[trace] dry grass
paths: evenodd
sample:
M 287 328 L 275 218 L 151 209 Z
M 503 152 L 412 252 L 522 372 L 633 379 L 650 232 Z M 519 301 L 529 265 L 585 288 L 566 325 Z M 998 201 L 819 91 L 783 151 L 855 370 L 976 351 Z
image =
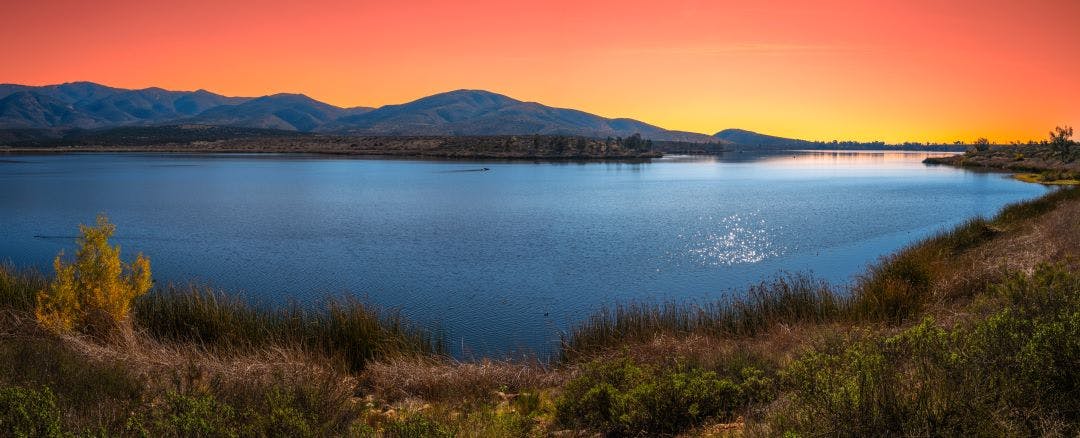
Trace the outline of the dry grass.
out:
M 963 314 L 965 307 L 973 297 L 985 291 L 987 286 L 1002 281 L 1009 273 L 1022 272 L 1030 274 L 1039 264 L 1065 262 L 1075 269 L 1080 267 L 1080 209 L 1080 199 L 1075 195 L 1080 192 L 1073 188 L 1070 195 L 1057 195 L 1060 200 L 1049 210 L 1038 209 L 1033 216 L 1022 219 L 1002 215 L 988 225 L 995 230 L 992 237 L 960 252 L 947 254 L 934 263 L 933 281 L 930 292 L 931 304 L 925 312 L 946 323 Z
M 195 397 L 210 396 L 245 412 L 267 412 L 268 397 L 285 394 L 277 408 L 284 406 L 297 409 L 314 430 L 323 432 L 344 431 L 361 413 L 362 407 L 358 405 L 358 378 L 301 350 L 277 347 L 230 352 L 210 351 L 194 343 L 165 343 L 131 329 L 130 323 L 122 324 L 108 339 L 75 333 L 58 335 L 44 330 L 29 312 L 5 309 L 0 316 L 0 386 L 50 387 L 60 397 L 64 429 L 85 432 L 100 429 L 120 433 L 134 420 L 166 408 L 173 394 Z
M 328 396 L 355 393 L 356 379 L 340 370 L 325 366 L 325 361 L 319 360 L 300 350 L 280 347 L 272 347 L 261 350 L 232 353 L 209 352 L 193 344 L 162 343 L 145 336 L 129 333 L 125 335 L 119 335 L 110 342 L 100 342 L 93 338 L 76 334 L 59 336 L 62 345 L 92 361 L 102 363 L 113 362 L 122 363 L 135 374 L 148 377 L 168 375 L 180 370 L 171 383 L 159 382 L 170 389 L 210 391 L 210 384 L 244 386 L 276 383 L 270 380 L 336 382 Z
M 671 303 L 657 304 L 635 303 L 598 311 L 585 321 L 574 327 L 562 339 L 560 354 L 563 362 L 580 362 L 628 344 L 647 344 L 658 336 L 673 336 L 681 339 L 689 335 L 698 335 L 710 338 L 751 337 L 771 330 L 776 326 L 809 323 L 826 323 L 839 317 L 847 302 L 845 298 L 826 283 L 809 276 L 795 274 L 785 276 L 751 287 L 744 298 L 720 300 L 700 306 Z
M 414 398 L 434 402 L 462 403 L 472 401 L 482 402 L 495 400 L 508 394 L 536 388 L 548 388 L 560 386 L 567 379 L 568 371 L 551 368 L 539 362 L 520 362 L 483 360 L 476 362 L 459 362 L 446 359 L 427 357 L 402 358 L 371 363 L 361 375 L 364 386 L 380 399 L 391 402 Z
M 153 338 L 182 344 L 189 343 L 224 352 L 281 348 L 300 349 L 342 364 L 353 371 L 362 370 L 368 361 L 389 357 L 440 354 L 444 351 L 442 340 L 428 331 L 407 323 L 398 311 L 380 309 L 351 298 L 328 299 L 323 306 L 304 306 L 297 303 L 274 308 L 255 307 L 241 298 L 199 286 L 177 287 L 169 285 L 135 301 L 134 312 L 136 326 Z

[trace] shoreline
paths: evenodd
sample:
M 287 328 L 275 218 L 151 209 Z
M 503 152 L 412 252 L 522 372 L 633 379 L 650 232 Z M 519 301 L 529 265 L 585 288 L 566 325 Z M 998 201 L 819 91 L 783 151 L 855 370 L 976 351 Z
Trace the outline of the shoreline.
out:
M 609 162 L 642 163 L 665 157 L 662 153 L 620 156 L 557 156 L 535 155 L 453 154 L 408 153 L 324 150 L 259 150 L 237 149 L 200 149 L 164 147 L 158 148 L 135 147 L 131 148 L 107 147 L 17 148 L 0 148 L 0 156 L 60 155 L 71 154 L 110 154 L 185 155 L 272 156 L 276 155 L 336 158 L 381 159 L 393 160 L 397 159 L 427 161 L 544 162 Z
M 663 153 L 655 152 L 621 155 L 561 155 L 521 154 L 511 153 L 501 154 L 442 152 L 409 152 L 329 149 L 249 148 L 234 148 L 192 147 L 184 146 L 123 147 L 109 146 L 92 147 L 5 148 L 0 146 L 0 155 L 56 155 L 82 153 L 91 154 L 124 153 L 213 155 L 218 154 L 247 154 L 251 155 L 270 154 L 310 155 L 371 158 L 405 158 L 459 160 L 554 161 L 628 161 L 637 160 L 644 161 L 663 157 Z
M 1064 186 L 1080 185 L 1080 162 L 1065 162 L 1051 158 L 1045 147 L 1033 146 L 1023 147 L 996 147 L 983 151 L 971 152 L 945 157 L 928 157 L 923 162 L 927 164 L 944 165 L 968 169 L 1011 173 L 1014 179 L 1025 182 L 1045 185 Z

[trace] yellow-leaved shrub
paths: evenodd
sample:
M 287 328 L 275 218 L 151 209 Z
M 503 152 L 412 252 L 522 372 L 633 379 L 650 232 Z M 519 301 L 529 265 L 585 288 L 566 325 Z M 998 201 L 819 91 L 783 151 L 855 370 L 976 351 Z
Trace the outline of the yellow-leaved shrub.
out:
M 104 214 L 97 216 L 97 226 L 80 225 L 80 235 L 75 260 L 70 264 L 63 262 L 63 250 L 54 260 L 56 275 L 47 288 L 38 293 L 35 314 L 38 321 L 47 328 L 56 332 L 65 332 L 73 330 L 96 329 L 98 324 L 123 322 L 127 319 L 133 299 L 146 293 L 151 287 L 150 261 L 140 253 L 132 264 L 126 264 L 120 258 L 120 246 L 110 246 L 108 240 L 116 230 Z

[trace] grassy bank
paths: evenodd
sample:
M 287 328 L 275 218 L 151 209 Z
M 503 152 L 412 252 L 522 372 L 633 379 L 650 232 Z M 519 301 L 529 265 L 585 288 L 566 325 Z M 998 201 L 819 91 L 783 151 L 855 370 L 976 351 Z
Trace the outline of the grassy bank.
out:
M 972 145 L 966 153 L 952 156 L 927 158 L 924 162 L 931 164 L 939 164 L 978 169 L 1002 170 L 1016 173 L 1015 177 L 1022 181 L 1050 185 L 1076 185 L 1080 183 L 1080 145 L 1071 139 L 1072 127 L 1059 127 L 1050 133 L 1050 139 L 1039 143 L 1018 144 L 1007 146 L 994 146 L 987 143 Z
M 564 334 L 560 356 L 555 362 L 482 360 L 462 363 L 443 356 L 439 337 L 405 322 L 397 313 L 346 300 L 330 301 L 323 307 L 256 308 L 229 294 L 198 287 L 165 287 L 136 298 L 123 328 L 110 337 L 45 331 L 34 317 L 37 292 L 49 288 L 47 275 L 5 267 L 0 275 L 0 429 L 37 436 L 82 435 L 248 436 L 269 435 L 450 436 L 637 435 L 740 436 L 1077 435 L 1080 423 L 1080 189 L 1065 188 L 1006 208 L 993 218 L 979 218 L 908 247 L 873 264 L 847 289 L 803 275 L 787 275 L 751 287 L 743 297 L 699 306 L 647 303 L 627 304 L 600 311 Z
M 1015 179 L 1026 182 L 1048 185 L 1060 185 L 1065 186 L 1076 185 L 1080 185 L 1080 174 L 1049 172 L 1041 173 L 1021 173 L 1014 175 Z

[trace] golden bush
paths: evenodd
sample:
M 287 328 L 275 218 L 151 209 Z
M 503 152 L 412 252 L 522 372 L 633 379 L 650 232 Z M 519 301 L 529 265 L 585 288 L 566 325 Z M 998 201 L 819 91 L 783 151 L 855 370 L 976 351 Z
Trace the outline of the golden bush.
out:
M 97 226 L 80 225 L 80 236 L 75 259 L 70 265 L 63 261 L 63 250 L 54 260 L 56 275 L 47 288 L 38 293 L 35 314 L 40 323 L 53 331 L 62 332 L 85 328 L 98 323 L 101 317 L 115 322 L 123 322 L 128 316 L 132 302 L 137 297 L 146 293 L 151 287 L 150 261 L 140 253 L 132 264 L 126 264 L 120 259 L 120 246 L 110 246 L 108 240 L 116 230 L 104 214 L 97 216 Z

